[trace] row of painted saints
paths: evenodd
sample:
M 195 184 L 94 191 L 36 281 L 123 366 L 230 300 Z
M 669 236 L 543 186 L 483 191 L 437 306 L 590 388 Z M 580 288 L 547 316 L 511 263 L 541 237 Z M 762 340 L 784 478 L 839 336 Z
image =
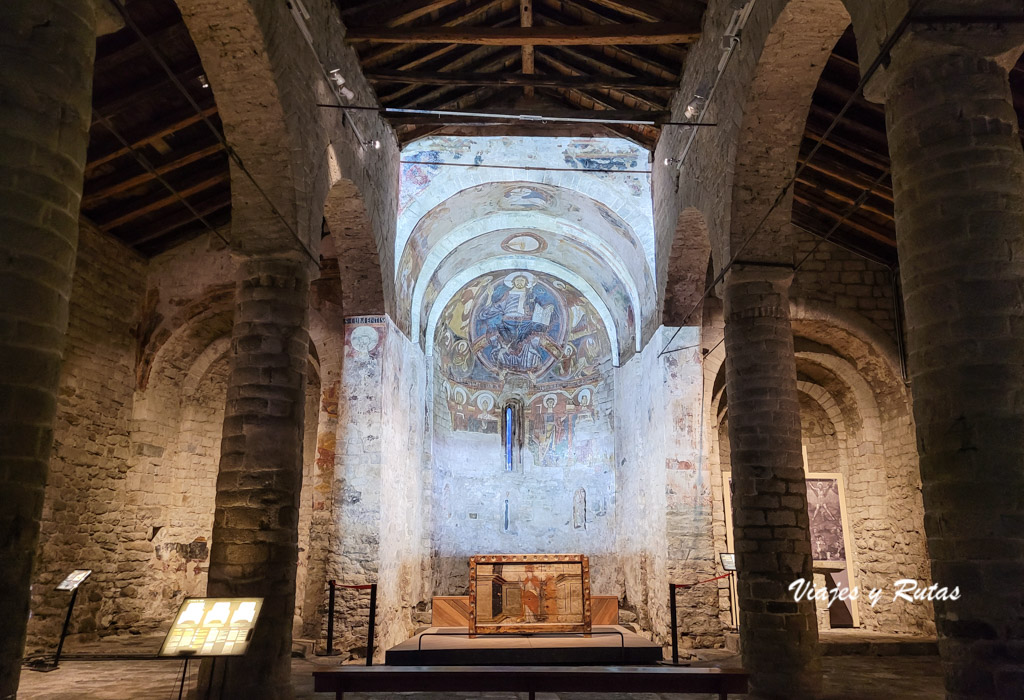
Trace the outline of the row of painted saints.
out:
M 498 276 L 487 275 L 466 286 L 446 310 L 445 323 L 439 325 L 438 347 L 441 354 L 441 368 L 449 378 L 461 382 L 493 383 L 511 373 L 528 375 L 536 384 L 581 379 L 595 374 L 601 361 L 609 355 L 607 334 L 593 307 L 575 290 L 560 280 L 524 271 L 514 271 Z

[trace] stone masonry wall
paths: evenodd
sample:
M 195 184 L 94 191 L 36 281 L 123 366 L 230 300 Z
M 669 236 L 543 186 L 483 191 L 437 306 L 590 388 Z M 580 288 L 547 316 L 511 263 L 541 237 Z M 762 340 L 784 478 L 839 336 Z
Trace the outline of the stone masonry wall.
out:
M 381 514 L 382 414 L 381 387 L 384 349 L 388 330 L 385 317 L 381 316 L 346 317 L 344 325 L 344 352 L 337 413 L 337 431 L 333 494 L 333 533 L 327 567 L 327 578 L 347 586 L 377 582 L 379 571 Z M 370 600 L 366 591 L 338 589 L 336 598 L 335 635 L 334 645 L 344 653 L 366 658 L 365 643 Z
M 616 443 L 619 521 L 617 542 L 624 582 L 624 607 L 637 615 L 639 625 L 665 644 L 670 643 L 668 611 L 669 583 L 693 584 L 718 574 L 714 541 L 712 482 L 702 443 L 702 371 L 699 349 L 700 328 L 684 327 L 675 336 L 672 347 L 688 349 L 657 357 L 676 329 L 662 327 L 642 352 L 617 371 L 616 381 L 620 391 L 616 398 Z M 719 615 L 719 593 L 715 582 L 677 591 L 681 649 L 720 646 L 724 643 Z
M 72 633 L 89 633 L 113 625 L 132 625 L 138 618 L 123 614 L 125 602 L 137 593 L 137 580 L 127 578 L 121 539 L 125 526 L 122 510 L 125 503 L 124 482 L 130 459 L 129 430 L 134 382 L 135 343 L 133 333 L 139 314 L 144 288 L 145 262 L 117 241 L 83 224 L 80 228 L 78 252 L 70 304 L 70 314 L 58 400 L 58 408 L 33 586 L 33 615 L 29 630 L 29 648 L 52 645 L 61 628 L 68 596 L 52 589 L 73 568 L 93 568 L 93 575 L 82 587 L 71 629 Z
M 666 517 L 668 551 L 667 562 L 669 582 L 687 584 L 706 581 L 720 574 L 714 543 L 712 476 L 702 431 L 702 411 L 703 377 L 700 348 L 700 327 L 682 327 L 672 346 L 688 349 L 661 356 L 662 396 L 656 410 L 665 422 L 665 456 L 667 508 Z M 718 582 L 707 582 L 691 588 L 676 590 L 681 649 L 723 646 L 724 641 L 719 613 Z M 666 328 L 660 332 L 663 339 L 676 329 Z

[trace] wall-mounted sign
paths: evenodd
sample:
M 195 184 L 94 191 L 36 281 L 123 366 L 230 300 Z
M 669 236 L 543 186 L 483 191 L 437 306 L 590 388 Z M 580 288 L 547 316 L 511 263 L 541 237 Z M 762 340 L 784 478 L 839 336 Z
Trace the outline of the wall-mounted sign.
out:
M 92 570 L 81 569 L 72 571 L 54 590 L 67 591 L 74 591 L 79 585 L 85 581 L 92 572 Z
M 735 553 L 720 553 L 720 557 L 723 568 L 726 571 L 736 571 L 736 566 Z
M 263 598 L 187 598 L 183 602 L 162 645 L 159 656 L 240 656 L 246 652 L 262 606 Z

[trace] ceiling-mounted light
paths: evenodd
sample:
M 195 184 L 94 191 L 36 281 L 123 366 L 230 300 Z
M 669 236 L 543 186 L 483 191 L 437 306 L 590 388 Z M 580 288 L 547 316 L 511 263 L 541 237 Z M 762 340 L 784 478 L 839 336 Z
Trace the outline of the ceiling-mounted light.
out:
M 337 68 L 330 71 L 329 76 L 334 85 L 336 92 L 346 100 L 351 101 L 355 95 L 350 89 L 346 87 L 346 79 L 341 73 L 341 68 Z
M 200 74 L 198 77 L 198 81 L 203 89 L 209 89 L 209 83 L 205 74 Z
M 684 110 L 683 114 L 686 120 L 692 120 L 698 117 L 701 113 L 702 108 L 708 99 L 703 94 L 695 94 Z

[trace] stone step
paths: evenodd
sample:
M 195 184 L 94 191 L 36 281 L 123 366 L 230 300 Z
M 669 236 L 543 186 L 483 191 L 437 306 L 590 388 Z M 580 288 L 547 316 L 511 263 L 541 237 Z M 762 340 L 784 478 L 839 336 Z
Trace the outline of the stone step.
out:
M 938 655 L 937 640 L 933 637 L 926 637 L 891 635 L 864 636 L 858 635 L 844 635 L 833 638 L 824 632 L 819 639 L 822 656 L 925 656 Z

